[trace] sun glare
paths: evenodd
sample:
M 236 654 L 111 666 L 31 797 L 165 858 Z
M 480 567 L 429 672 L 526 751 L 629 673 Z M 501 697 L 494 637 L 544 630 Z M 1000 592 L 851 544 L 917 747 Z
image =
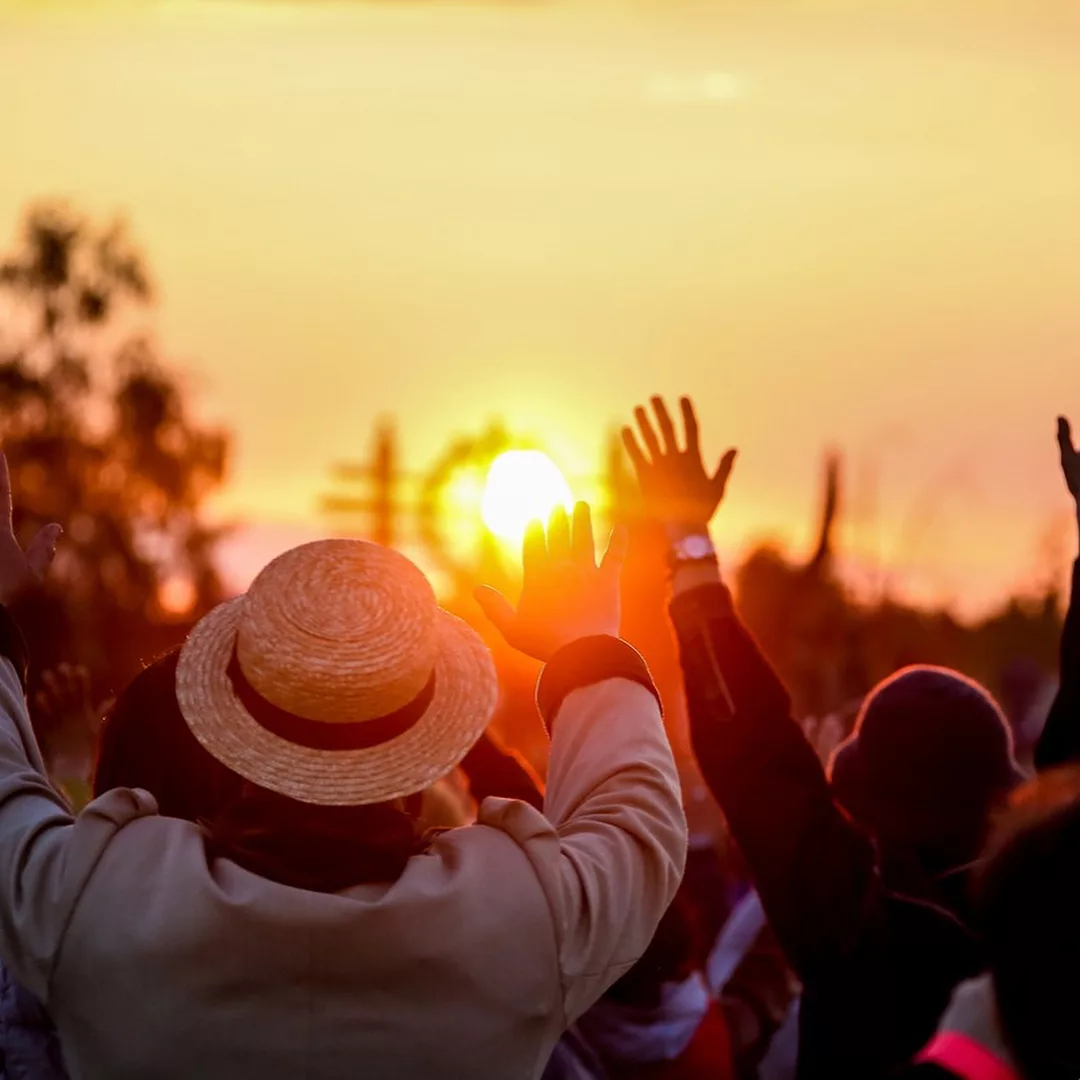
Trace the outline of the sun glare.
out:
M 573 495 L 560 470 L 546 454 L 533 450 L 514 450 L 504 452 L 494 460 L 489 470 L 481 503 L 481 511 L 484 523 L 493 534 L 509 542 L 520 543 L 529 522 L 534 519 L 546 519 L 557 505 L 572 508 Z

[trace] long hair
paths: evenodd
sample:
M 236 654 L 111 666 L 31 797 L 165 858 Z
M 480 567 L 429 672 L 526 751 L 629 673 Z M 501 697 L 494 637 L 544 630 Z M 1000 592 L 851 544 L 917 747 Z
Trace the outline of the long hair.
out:
M 120 695 L 105 719 L 99 741 L 93 784 L 95 796 L 114 787 L 142 788 L 154 795 L 162 815 L 196 822 L 203 831 L 209 858 L 227 858 L 270 880 L 315 891 L 336 891 L 361 882 L 396 880 L 410 857 L 425 848 L 416 825 L 421 797 L 365 806 L 326 807 L 302 803 L 248 782 L 211 756 L 192 734 L 180 710 L 175 693 L 178 648 L 150 663 Z

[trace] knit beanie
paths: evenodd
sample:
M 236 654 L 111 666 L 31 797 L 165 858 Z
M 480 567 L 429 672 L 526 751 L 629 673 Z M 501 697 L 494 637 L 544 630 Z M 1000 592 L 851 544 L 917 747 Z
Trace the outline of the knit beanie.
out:
M 924 850 L 949 851 L 959 858 L 974 857 L 984 835 L 990 810 L 1023 777 L 1014 758 L 1011 732 L 1001 707 L 981 685 L 953 670 L 929 666 L 913 666 L 902 669 L 879 684 L 865 700 L 851 736 L 833 753 L 828 772 L 835 796 L 850 814 L 874 830 L 882 840 Z

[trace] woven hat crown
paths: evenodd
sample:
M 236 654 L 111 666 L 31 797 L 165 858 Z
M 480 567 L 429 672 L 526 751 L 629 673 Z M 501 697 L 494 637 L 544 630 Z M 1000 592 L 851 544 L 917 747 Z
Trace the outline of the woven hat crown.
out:
M 403 555 L 373 543 L 354 540 L 324 540 L 293 548 L 270 563 L 257 577 L 244 597 L 236 638 L 237 659 L 243 675 L 255 691 L 278 708 L 315 722 L 348 723 L 373 719 L 392 713 L 416 697 L 431 678 L 438 649 L 436 626 L 438 608 L 434 592 L 422 572 Z

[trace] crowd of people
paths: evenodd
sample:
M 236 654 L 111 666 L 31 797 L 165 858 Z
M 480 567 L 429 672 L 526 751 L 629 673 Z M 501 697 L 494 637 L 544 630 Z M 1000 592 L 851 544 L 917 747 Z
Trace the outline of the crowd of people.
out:
M 676 636 L 696 765 L 726 824 L 725 854 L 690 833 L 659 694 L 643 657 L 620 634 L 620 578 L 629 538 L 616 529 L 598 560 L 588 505 L 528 528 L 519 602 L 483 587 L 476 600 L 509 645 L 544 664 L 535 697 L 551 741 L 543 780 L 488 730 L 500 691 L 490 652 L 475 629 L 441 610 L 424 574 L 399 552 L 365 541 L 328 539 L 291 550 L 267 565 L 245 594 L 210 611 L 179 648 L 153 660 L 108 706 L 94 738 L 92 788 L 77 811 L 40 752 L 26 702 L 30 658 L 8 607 L 43 581 L 63 530 L 49 525 L 25 551 L 15 539 L 6 463 L 0 467 L 0 1072 L 2 1080 L 365 1078 L 373 1080 L 872 1080 L 918 1076 L 987 1080 L 1077 1080 L 1080 1070 L 1080 718 L 1080 585 L 1076 573 L 1061 644 L 1060 683 L 1028 774 L 1019 766 L 1006 713 L 984 687 L 954 669 L 919 665 L 898 670 L 862 699 L 844 741 L 812 739 L 768 659 L 741 621 L 708 532 L 735 467 L 735 450 L 705 469 L 694 406 L 683 398 L 680 425 L 657 397 L 623 432 L 647 519 L 666 539 L 670 623 Z M 1063 419 L 1058 422 L 1062 472 L 1080 513 L 1080 454 Z M 50 674 L 39 712 L 86 693 L 74 668 Z

